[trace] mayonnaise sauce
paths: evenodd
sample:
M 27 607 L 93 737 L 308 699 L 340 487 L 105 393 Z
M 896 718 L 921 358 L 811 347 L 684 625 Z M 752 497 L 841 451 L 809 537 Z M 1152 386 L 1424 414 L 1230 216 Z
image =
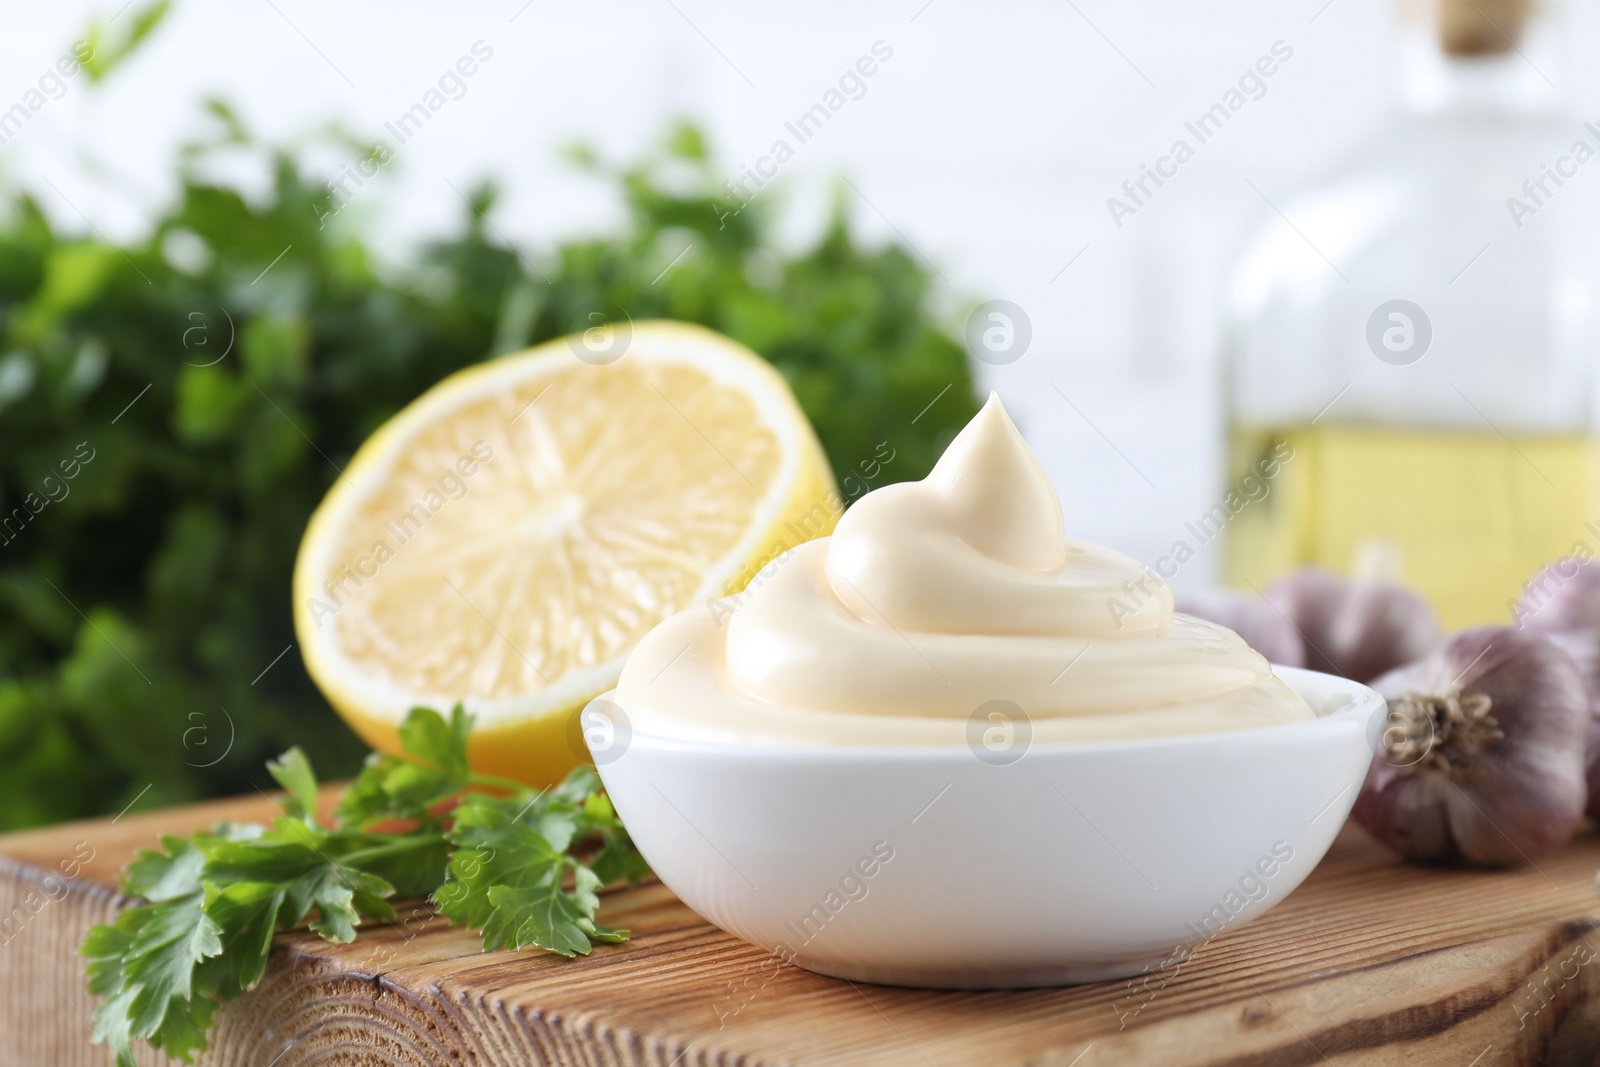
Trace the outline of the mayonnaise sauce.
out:
M 1062 511 L 1053 487 L 994 394 L 923 481 L 885 486 L 863 497 L 842 516 L 832 536 L 805 543 L 768 564 L 742 595 L 689 609 L 657 625 L 628 657 L 615 698 L 637 733 L 693 740 L 828 745 L 965 745 L 969 717 L 991 700 L 1009 701 L 1027 715 L 1035 742 L 1120 740 L 1250 729 L 1312 718 L 1310 707 L 1272 674 L 1266 661 L 1226 628 L 1173 612 L 1171 589 L 1147 568 L 1116 552 L 1065 536 Z

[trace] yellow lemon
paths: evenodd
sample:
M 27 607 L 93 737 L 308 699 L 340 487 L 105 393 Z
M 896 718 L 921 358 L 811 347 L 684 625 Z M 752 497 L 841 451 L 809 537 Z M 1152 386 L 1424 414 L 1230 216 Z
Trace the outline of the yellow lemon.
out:
M 655 623 L 689 606 L 737 591 L 773 556 L 831 529 L 842 506 L 820 445 L 783 378 L 755 354 L 711 330 L 670 321 L 604 327 L 469 368 L 445 379 L 396 415 L 363 444 L 312 517 L 298 552 L 293 584 L 296 631 L 309 672 L 336 709 L 369 746 L 398 753 L 398 727 L 415 705 L 447 709 L 459 700 L 477 717 L 469 754 L 475 770 L 541 785 L 556 781 L 585 756 L 573 721 L 587 701 L 614 685 L 626 655 Z

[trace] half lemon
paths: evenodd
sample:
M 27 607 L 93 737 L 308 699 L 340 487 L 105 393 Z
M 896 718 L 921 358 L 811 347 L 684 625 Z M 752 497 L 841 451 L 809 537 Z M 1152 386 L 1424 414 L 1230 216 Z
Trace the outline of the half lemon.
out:
M 468 752 L 475 770 L 541 785 L 552 783 L 586 757 L 573 720 L 590 699 L 614 685 L 628 651 L 658 622 L 690 605 L 739 591 L 764 564 L 794 545 L 829 532 L 842 508 L 825 455 L 786 383 L 768 363 L 729 339 L 698 326 L 658 321 L 602 328 L 469 368 L 442 381 L 396 415 L 363 444 L 314 514 L 299 549 L 293 583 L 295 626 L 308 670 L 333 706 L 370 746 L 398 753 L 398 729 L 412 706 L 446 709 L 461 700 L 477 719 Z

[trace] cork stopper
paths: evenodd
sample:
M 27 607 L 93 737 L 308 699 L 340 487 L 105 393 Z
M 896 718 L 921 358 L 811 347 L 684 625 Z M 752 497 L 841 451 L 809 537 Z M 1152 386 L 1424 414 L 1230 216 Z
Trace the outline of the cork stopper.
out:
M 1510 51 L 1518 45 L 1525 24 L 1531 14 L 1532 0 L 1438 0 L 1437 19 L 1441 46 L 1447 54 L 1461 56 L 1479 56 L 1494 55 Z

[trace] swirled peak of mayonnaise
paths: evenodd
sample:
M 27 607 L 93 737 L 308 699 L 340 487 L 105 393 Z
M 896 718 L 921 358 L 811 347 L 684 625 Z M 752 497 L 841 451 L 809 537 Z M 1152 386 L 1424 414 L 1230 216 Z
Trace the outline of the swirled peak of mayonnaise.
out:
M 1066 537 L 1062 509 L 1051 484 L 996 396 L 992 396 L 922 481 L 889 485 L 866 494 L 843 515 L 832 535 L 807 542 L 770 561 L 740 595 L 698 605 L 659 624 L 628 657 L 615 697 L 635 732 L 688 740 L 826 745 L 957 745 L 966 743 L 968 719 L 993 700 L 1007 701 L 1028 717 L 1034 742 L 1112 741 L 1257 728 L 1312 718 L 1310 707 L 1271 673 L 1268 663 L 1230 630 L 1173 611 L 1172 591 L 1153 572 L 1117 552 Z

